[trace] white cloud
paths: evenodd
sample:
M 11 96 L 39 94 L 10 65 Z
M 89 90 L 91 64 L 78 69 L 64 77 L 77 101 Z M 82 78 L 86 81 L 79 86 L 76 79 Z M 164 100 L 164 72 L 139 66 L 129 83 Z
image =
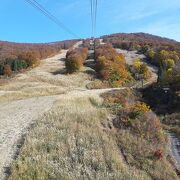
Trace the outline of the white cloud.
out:
M 169 0 L 145 0 L 141 1 L 129 0 L 129 2 L 125 1 L 126 0 L 121 0 L 121 2 L 117 3 L 118 0 L 115 0 L 116 4 L 116 6 L 113 2 L 112 6 L 109 2 L 109 11 L 111 11 L 107 14 L 110 15 L 112 18 L 113 16 L 112 23 L 115 24 L 121 22 L 130 21 L 139 20 L 157 15 L 163 13 L 167 11 L 173 11 L 179 8 L 180 10 L 180 0 L 172 0 L 172 2 L 169 2 Z
M 140 28 L 139 31 L 141 31 L 157 35 L 174 39 L 178 41 L 180 41 L 180 24 L 178 23 L 173 22 L 169 21 L 158 21 L 153 23 L 154 22 L 147 24 L 149 25 L 145 25 L 145 26 Z
M 139 0 L 141 1 L 133 0 L 115 0 L 111 1 L 107 0 L 99 0 L 98 7 L 98 23 L 97 27 L 99 27 L 99 34 L 104 33 L 119 31 L 127 32 L 128 31 L 134 32 L 135 31 L 146 32 L 163 36 L 169 37 L 180 41 L 180 26 L 178 22 L 178 15 L 180 19 L 180 15 L 174 13 L 179 11 L 176 10 L 180 8 L 180 0 Z M 78 25 L 78 27 L 82 26 L 81 29 L 82 29 L 85 22 L 89 22 L 89 28 L 90 26 L 90 4 L 89 0 L 68 0 L 64 1 L 57 1 L 55 14 L 61 19 L 68 24 L 72 25 L 73 23 Z M 175 19 L 167 19 L 167 17 L 174 18 Z M 77 29 L 76 25 L 72 26 Z
M 171 0 L 173 1 L 165 0 L 144 0 L 140 1 L 130 0 L 128 2 L 125 0 L 114 0 L 112 4 L 108 1 L 106 5 L 107 8 L 109 4 L 109 8 L 105 9 L 108 11 L 107 16 L 109 26 L 112 26 L 111 31 L 116 29 L 116 31 L 121 31 L 125 32 L 129 31 L 134 32 L 145 32 L 153 34 L 171 38 L 180 41 L 180 25 L 179 21 L 180 15 L 180 0 Z

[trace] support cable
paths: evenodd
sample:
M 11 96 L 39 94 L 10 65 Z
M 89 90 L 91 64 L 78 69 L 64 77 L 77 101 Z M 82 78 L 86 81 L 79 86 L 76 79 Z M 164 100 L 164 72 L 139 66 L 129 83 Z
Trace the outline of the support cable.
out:
M 35 0 L 25 0 L 25 1 L 39 11 L 52 21 L 62 29 L 63 29 L 70 34 L 75 37 L 79 39 L 80 39 L 77 35 L 68 28 L 57 18 L 51 13 L 47 10 L 39 3 Z

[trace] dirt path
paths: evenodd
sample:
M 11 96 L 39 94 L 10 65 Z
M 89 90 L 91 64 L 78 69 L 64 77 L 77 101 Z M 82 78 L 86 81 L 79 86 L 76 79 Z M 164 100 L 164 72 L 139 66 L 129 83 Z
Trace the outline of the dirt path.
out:
M 137 51 L 129 51 L 116 48 L 116 51 L 119 53 L 125 54 L 124 55 L 126 58 L 126 63 L 130 65 L 133 65 L 133 61 L 138 58 L 142 60 L 143 59 L 145 58 L 145 55 L 141 54 L 138 54 Z
M 1 122 L 0 127 L 0 179 L 2 179 L 6 176 L 4 172 L 8 169 L 16 153 L 18 142 L 21 138 L 23 134 L 27 132 L 28 127 L 47 111 L 51 108 L 56 101 L 60 99 L 64 100 L 65 99 L 79 97 L 99 96 L 99 94 L 112 90 L 113 89 L 86 90 L 86 85 L 91 81 L 92 77 L 85 71 L 90 69 L 86 67 L 82 72 L 75 74 L 69 75 L 65 74 L 65 70 L 64 59 L 68 50 L 62 50 L 61 53 L 53 57 L 43 60 L 41 64 L 37 67 L 31 70 L 21 74 L 19 74 L 14 78 L 7 84 L 0 87 L 0 118 Z M 74 47 L 78 47 L 82 42 L 78 42 Z M 125 89 L 124 87 L 119 89 Z
M 0 87 L 0 121 L 1 119 L 0 128 L 0 179 L 3 179 L 5 176 L 5 171 L 7 171 L 13 158 L 16 154 L 17 145 L 19 140 L 21 139 L 22 135 L 26 133 L 28 127 L 36 120 L 52 107 L 53 103 L 57 100 L 57 96 L 51 96 L 54 94 L 60 94 L 64 93 L 65 89 L 61 87 L 56 85 L 57 81 L 52 79 L 57 77 L 51 73 L 57 69 L 61 66 L 63 62 L 58 60 L 65 57 L 66 51 L 62 51 L 62 53 L 52 58 L 44 60 L 40 66 L 25 73 L 17 75 L 13 80 L 4 86 Z M 17 100 L 21 98 L 23 100 Z M 52 65 L 50 66 L 51 61 Z
M 0 128 L 0 175 L 2 174 L 6 167 L 8 167 L 16 151 L 16 144 L 21 137 L 26 131 L 27 129 L 33 121 L 39 118 L 39 116 L 40 116 L 51 108 L 54 102 L 57 98 L 56 96 L 52 97 L 53 96 L 49 97 L 43 97 L 27 99 L 23 100 L 15 101 L 8 103 L 1 103 L 0 106 L 0 120 L 1 118 Z
M 180 172 L 180 137 L 176 136 L 178 135 L 173 134 L 169 134 L 170 142 L 171 142 L 170 145 L 171 151 L 171 155 L 175 161 L 175 165 L 176 167 Z
M 137 51 L 129 51 L 120 49 L 116 49 L 117 52 L 120 53 L 124 54 L 124 55 L 126 59 L 126 63 L 130 65 L 132 65 L 135 59 L 137 59 L 137 58 L 141 60 L 145 63 L 152 74 L 152 77 L 144 84 L 146 85 L 153 84 L 151 83 L 157 82 L 158 76 L 158 69 L 157 67 L 150 64 L 144 61 L 145 57 L 146 56 L 142 54 L 138 54 Z
M 27 128 L 54 105 L 57 100 L 68 101 L 66 100 L 81 97 L 99 97 L 99 95 L 105 92 L 113 90 L 121 90 L 127 88 L 117 88 L 115 89 L 111 88 L 107 89 L 87 90 L 86 87 L 87 84 L 92 81 L 92 76 L 85 72 L 90 69 L 88 67 L 83 70 L 79 73 L 70 75 L 65 74 L 65 70 L 64 59 L 68 50 L 62 50 L 61 53 L 53 57 L 43 60 L 41 64 L 37 67 L 27 72 L 18 75 L 6 85 L 0 87 L 0 118 L 1 122 L 0 127 L 0 179 L 3 179 L 5 174 L 4 172 L 6 167 L 9 167 L 15 155 L 18 143 L 24 133 L 25 134 L 27 132 Z M 78 47 L 82 42 L 78 42 L 74 47 Z
M 24 133 L 26 133 L 28 127 L 36 120 L 52 107 L 55 102 L 61 95 L 69 92 L 78 88 L 84 89 L 86 84 L 89 80 L 89 76 L 83 72 L 79 74 L 69 75 L 64 74 L 65 71 L 64 60 L 67 50 L 62 50 L 61 53 L 53 57 L 43 60 L 41 64 L 37 67 L 31 70 L 21 74 L 19 74 L 8 83 L 0 87 L 0 121 L 1 119 L 0 128 L 0 179 L 3 179 L 5 176 L 5 172 L 10 165 L 14 156 L 15 156 L 18 143 Z M 82 42 L 78 42 L 74 47 L 78 47 Z

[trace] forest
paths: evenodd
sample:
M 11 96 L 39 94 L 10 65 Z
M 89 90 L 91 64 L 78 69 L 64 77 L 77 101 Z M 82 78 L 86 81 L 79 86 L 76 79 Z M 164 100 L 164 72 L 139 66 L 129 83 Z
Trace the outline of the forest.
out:
M 163 88 L 171 88 L 169 89 L 175 93 L 173 94 L 179 94 L 180 88 L 180 42 L 161 37 L 143 33 L 133 33 L 129 34 L 123 33 L 118 33 L 120 34 L 115 34 L 106 36 L 102 36 L 104 42 L 109 43 L 113 45 L 113 47 L 118 48 L 129 50 L 135 50 L 139 52 L 139 53 L 143 53 L 147 58 L 146 59 L 147 62 L 158 67 L 159 70 L 158 75 L 158 82 L 157 86 L 159 86 Z M 138 60 L 135 65 L 136 67 L 138 64 Z
M 150 64 L 155 65 L 158 69 L 158 81 L 150 86 L 146 88 L 142 89 L 142 96 L 145 102 L 150 105 L 154 112 L 156 112 L 159 116 L 166 130 L 180 134 L 179 122 L 180 102 L 180 42 L 161 37 L 143 33 L 130 33 L 132 34 L 118 33 L 120 34 L 115 34 L 102 37 L 104 42 L 112 44 L 114 48 L 119 48 L 129 50 L 129 51 L 134 50 L 141 54 L 144 54 L 146 57 L 145 61 Z M 139 61 L 137 59 L 134 63 L 134 67 L 141 69 L 139 65 Z
M 145 33 L 119 33 L 115 34 L 99 37 L 103 39 L 105 43 L 108 43 L 113 44 L 114 47 L 131 50 L 143 49 L 143 48 L 147 49 L 148 48 L 153 48 L 157 50 L 164 49 L 164 50 L 177 51 L 179 54 L 180 50 L 180 42 L 166 38 Z
M 29 43 L 16 43 L 10 42 L 0 41 L 0 75 L 11 76 L 11 75 L 14 71 L 15 73 L 20 71 L 29 67 L 32 67 L 37 65 L 39 60 L 47 58 L 60 52 L 61 49 L 67 49 L 71 47 L 78 41 L 76 40 L 66 40 L 68 41 L 64 41 L 49 43 L 33 43 L 35 44 Z

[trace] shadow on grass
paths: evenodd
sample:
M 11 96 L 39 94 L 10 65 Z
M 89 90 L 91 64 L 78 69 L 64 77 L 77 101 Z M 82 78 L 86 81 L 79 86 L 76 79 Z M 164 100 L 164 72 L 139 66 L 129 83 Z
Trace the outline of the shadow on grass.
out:
M 61 74 L 65 75 L 63 74 L 67 74 L 66 69 L 67 68 L 62 68 L 64 69 L 59 69 L 53 72 L 50 72 L 54 75 L 58 75 Z M 62 58 L 57 61 L 60 61 L 65 62 L 66 58 Z

